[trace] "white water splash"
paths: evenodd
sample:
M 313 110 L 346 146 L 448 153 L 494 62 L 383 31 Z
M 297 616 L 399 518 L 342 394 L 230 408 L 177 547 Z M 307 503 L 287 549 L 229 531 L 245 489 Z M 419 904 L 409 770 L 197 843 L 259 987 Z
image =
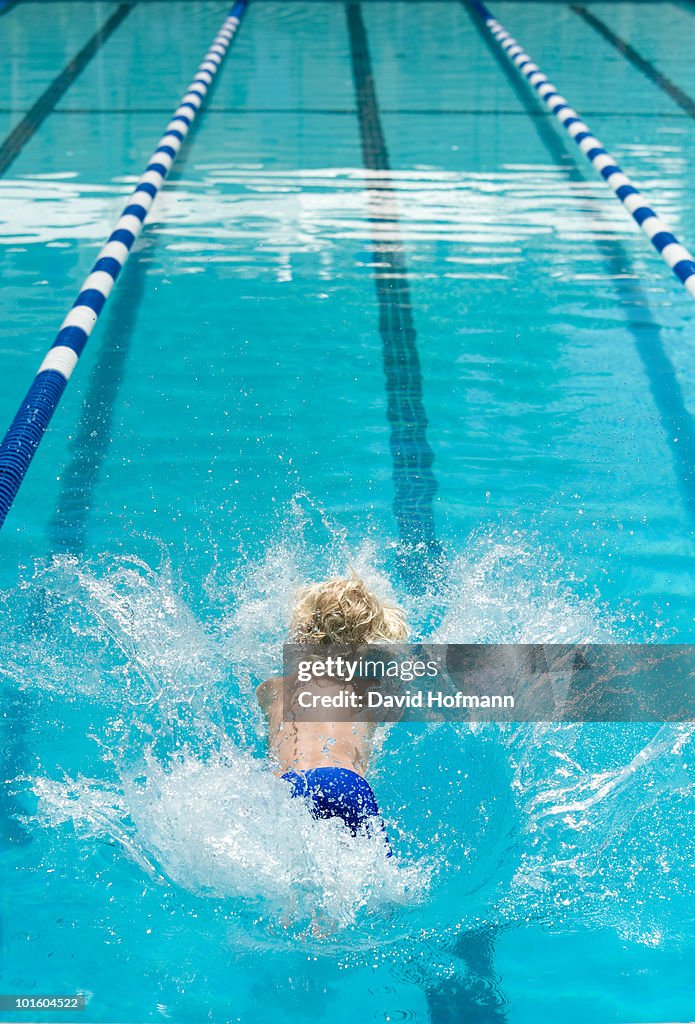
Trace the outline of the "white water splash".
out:
M 116 788 L 105 786 L 101 780 L 79 778 L 58 783 L 39 778 L 33 783 L 43 823 L 56 827 L 71 821 L 82 837 L 104 837 L 117 842 L 136 863 L 154 877 L 167 879 L 198 896 L 237 902 L 228 904 L 230 914 L 265 914 L 295 933 L 302 928 L 327 935 L 355 924 L 360 916 L 381 913 L 391 904 L 409 905 L 423 899 L 432 873 L 426 866 L 403 865 L 386 856 L 386 847 L 378 837 L 352 836 L 339 820 L 315 821 L 303 801 L 292 799 L 288 786 L 272 775 L 260 761 L 245 754 L 229 743 L 218 755 L 205 761 L 185 752 L 170 759 L 166 766 L 147 754 L 136 776 L 127 773 Z
M 459 727 L 412 736 L 391 730 L 373 769 L 393 808 L 389 828 L 402 856 L 388 860 L 378 842 L 349 839 L 340 821 L 317 822 L 272 774 L 261 756 L 261 722 L 251 695 L 252 686 L 276 666 L 296 585 L 355 566 L 386 597 L 393 590 L 375 547 L 368 542 L 351 551 L 344 535 L 317 508 L 298 499 L 279 542 L 258 560 L 242 559 L 229 569 L 218 564 L 206 583 L 209 606 L 204 621 L 191 608 L 165 559 L 157 571 L 138 559 L 103 556 L 89 563 L 65 555 L 40 568 L 8 604 L 3 675 L 16 687 L 63 702 L 63 714 L 81 734 L 89 730 L 97 743 L 104 776 L 61 778 L 54 769 L 33 774 L 41 821 L 56 829 L 56 850 L 67 841 L 66 824 L 84 838 L 100 836 L 118 844 L 139 869 L 206 899 L 223 900 L 241 929 L 256 929 L 259 918 L 296 934 L 351 932 L 351 941 L 383 942 L 424 927 L 456 931 L 470 913 L 492 921 L 536 917 L 550 927 L 597 918 L 631 936 L 668 934 L 668 925 L 651 920 L 666 861 L 678 885 L 684 885 L 683 859 L 675 839 L 689 738 L 639 727 L 626 739 L 615 726 Z M 442 590 L 418 601 L 396 593 L 424 625 L 440 620 L 433 637 L 440 642 L 604 641 L 620 637 L 620 627 L 592 597 L 578 597 L 558 555 L 542 552 L 527 535 L 482 531 L 444 569 Z M 477 732 L 502 752 L 510 767 L 509 778 L 489 759 L 490 778 L 479 779 L 466 738 Z M 627 897 L 611 921 L 607 893 L 627 889 L 637 876 L 649 905 L 650 921 Z M 643 838 L 638 825 L 657 814 L 665 830 L 663 840 L 652 834 L 640 855 L 652 868 L 651 882 L 638 873 L 632 858 Z M 503 787 L 513 793 L 520 812 L 513 834 L 507 812 L 492 814 Z M 500 900 L 496 888 L 504 871 L 513 880 Z M 660 803 L 677 811 L 671 824 L 660 813 Z M 482 784 L 480 812 L 470 802 Z M 412 802 L 428 786 L 426 803 Z

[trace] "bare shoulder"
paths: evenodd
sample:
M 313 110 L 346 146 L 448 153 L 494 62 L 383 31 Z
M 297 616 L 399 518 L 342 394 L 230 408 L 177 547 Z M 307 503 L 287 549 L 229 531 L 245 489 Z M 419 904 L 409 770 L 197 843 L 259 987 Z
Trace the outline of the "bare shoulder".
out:
M 263 709 L 267 709 L 277 698 L 282 689 L 283 677 L 279 676 L 274 676 L 267 679 L 256 688 L 256 696 L 259 703 Z

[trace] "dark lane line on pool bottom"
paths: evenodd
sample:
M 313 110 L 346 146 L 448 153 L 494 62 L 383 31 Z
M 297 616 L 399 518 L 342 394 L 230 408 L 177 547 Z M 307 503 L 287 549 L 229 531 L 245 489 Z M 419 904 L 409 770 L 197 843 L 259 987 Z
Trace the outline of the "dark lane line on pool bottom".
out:
M 580 17 L 608 42 L 639 71 L 666 94 L 690 117 L 695 119 L 695 100 L 660 71 L 628 43 L 619 36 L 604 22 L 593 13 L 583 6 L 571 3 L 570 10 Z
M 370 171 L 378 171 L 379 177 L 368 176 L 365 181 L 371 226 L 375 285 L 379 309 L 379 319 L 386 387 L 394 486 L 394 512 L 402 545 L 401 564 L 405 581 L 413 588 L 421 587 L 437 562 L 439 551 L 435 530 L 432 504 L 437 485 L 432 469 L 434 457 L 427 438 L 427 419 L 423 401 L 422 379 L 407 271 L 399 229 L 398 192 L 391 181 L 389 157 L 379 112 L 366 31 L 359 4 L 348 2 L 345 6 L 364 166 Z M 391 237 L 385 242 L 378 231 L 388 223 Z
M 95 489 L 111 447 L 114 413 L 143 299 L 146 270 L 135 251 L 126 265 L 108 310 L 106 327 L 89 377 L 76 432 L 70 443 L 70 458 L 61 474 L 60 490 L 50 527 L 51 550 L 79 554 L 85 552 L 88 526 L 93 508 Z
M 4 174 L 16 159 L 69 88 L 91 60 L 134 7 L 134 3 L 120 5 L 51 83 L 22 119 L 10 133 L 0 147 L 0 176 Z
M 7 171 L 46 119 L 54 110 L 55 106 L 98 51 L 122 22 L 135 4 L 120 5 L 51 83 L 0 146 L 0 177 Z M 5 824 L 0 829 L 0 848 L 5 848 L 9 844 L 19 844 L 31 841 L 31 835 L 20 820 L 23 809 L 12 794 L 8 780 L 21 773 L 25 752 L 24 737 L 30 727 L 27 706 L 22 696 L 18 695 L 10 713 L 14 717 L 9 735 L 4 737 L 3 771 L 0 786 L 0 816 Z M 0 7 L 0 16 L 16 9 L 17 4 L 13 2 Z
M 88 530 L 95 499 L 94 495 L 110 450 L 115 409 L 144 298 L 148 267 L 136 246 L 122 273 L 110 300 L 100 346 L 89 377 L 75 436 L 70 443 L 70 458 L 61 475 L 61 487 L 49 530 L 52 549 L 74 554 L 82 554 L 87 548 Z M 191 126 L 176 162 L 163 187 L 163 191 L 174 186 L 183 177 L 198 135 L 205 125 L 207 107 Z M 161 235 L 149 225 L 146 259 L 152 261 L 161 241 Z M 215 95 L 220 79 L 217 75 L 206 92 L 208 101 Z M 172 107 L 167 107 L 164 112 L 171 117 Z M 241 26 L 234 36 L 238 41 Z
M 640 322 L 628 317 L 621 324 L 632 337 L 646 376 L 652 398 L 659 415 L 687 513 L 695 521 L 695 423 L 686 406 L 677 373 L 666 351 L 661 326 L 652 316 L 648 299 L 627 249 L 621 242 L 608 238 L 592 238 L 593 244 L 608 269 L 618 304 L 638 309 L 642 317 Z M 575 161 L 575 153 L 568 149 L 553 123 L 533 117 L 530 121 L 553 162 L 572 183 L 586 182 Z M 518 75 L 507 57 L 499 50 L 478 18 L 471 10 L 466 0 L 460 1 L 510 87 L 522 104 L 530 110 L 535 109 L 535 96 Z M 630 274 L 635 280 L 625 281 L 625 273 Z

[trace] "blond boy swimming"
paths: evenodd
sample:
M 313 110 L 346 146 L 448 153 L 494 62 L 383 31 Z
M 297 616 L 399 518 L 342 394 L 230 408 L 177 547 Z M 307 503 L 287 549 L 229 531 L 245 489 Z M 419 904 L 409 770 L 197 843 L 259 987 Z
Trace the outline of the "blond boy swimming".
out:
M 283 711 L 284 677 L 271 677 L 256 689 L 257 698 L 267 717 L 269 754 L 276 763 L 278 775 L 292 786 L 292 795 L 306 800 L 314 818 L 341 818 L 353 835 L 381 819 L 373 791 L 365 777 L 368 769 L 375 726 L 371 723 L 352 721 L 323 722 L 285 721 Z M 349 578 L 333 578 L 302 589 L 297 593 L 292 622 L 292 641 L 296 643 L 360 645 L 372 643 L 405 641 L 408 631 L 403 611 L 399 607 L 379 599 L 357 575 Z

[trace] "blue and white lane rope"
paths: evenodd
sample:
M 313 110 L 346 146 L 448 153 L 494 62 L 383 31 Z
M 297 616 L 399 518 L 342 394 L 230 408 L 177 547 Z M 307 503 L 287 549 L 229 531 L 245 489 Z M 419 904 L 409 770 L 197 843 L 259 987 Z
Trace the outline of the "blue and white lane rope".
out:
M 0 447 L 0 528 L 4 521 L 65 388 L 110 293 L 142 229 L 146 216 L 173 164 L 222 62 L 250 0 L 237 0 L 222 25 L 173 115 L 149 162 L 77 296 L 41 366 Z
M 691 295 L 695 299 L 695 260 L 693 256 L 655 212 L 646 199 L 590 130 L 587 125 L 518 43 L 480 0 L 465 0 L 479 14 L 486 27 L 508 57 L 537 93 L 597 171 L 611 188 L 665 262 Z

